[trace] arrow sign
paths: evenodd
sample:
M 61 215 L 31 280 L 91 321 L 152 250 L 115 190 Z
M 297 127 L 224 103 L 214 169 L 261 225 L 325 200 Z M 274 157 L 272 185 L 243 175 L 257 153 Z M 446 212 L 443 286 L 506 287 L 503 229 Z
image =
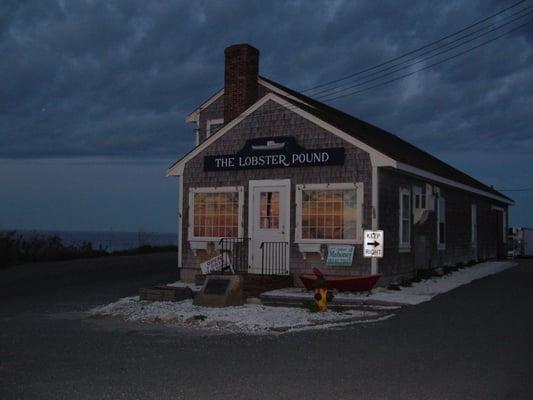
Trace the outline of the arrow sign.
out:
M 383 258 L 383 252 L 384 234 L 383 230 L 364 230 L 364 240 L 363 253 L 364 257 L 377 258 Z

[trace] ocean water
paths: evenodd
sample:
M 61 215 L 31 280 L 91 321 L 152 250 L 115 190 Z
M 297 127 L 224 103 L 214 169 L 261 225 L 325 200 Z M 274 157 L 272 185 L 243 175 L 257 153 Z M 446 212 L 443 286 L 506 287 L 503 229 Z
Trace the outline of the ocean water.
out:
M 108 251 L 123 250 L 129 249 L 145 245 L 159 246 L 172 245 L 177 245 L 178 236 L 177 233 L 159 232 L 128 232 L 106 231 L 60 231 L 38 230 L 16 230 L 17 234 L 21 234 L 24 237 L 41 236 L 56 235 L 60 237 L 64 245 L 79 245 L 85 242 L 90 242 L 95 249 L 101 248 Z

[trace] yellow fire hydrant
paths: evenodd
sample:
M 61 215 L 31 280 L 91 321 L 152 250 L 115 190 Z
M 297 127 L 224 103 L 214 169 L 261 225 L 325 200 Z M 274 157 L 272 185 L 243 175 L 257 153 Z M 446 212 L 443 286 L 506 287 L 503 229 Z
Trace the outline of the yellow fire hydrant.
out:
M 332 300 L 333 296 L 332 292 L 328 291 L 327 287 L 327 283 L 322 273 L 318 269 L 314 268 L 313 271 L 317 277 L 314 283 L 314 297 L 315 303 L 319 311 L 326 311 L 328 306 L 328 302 Z

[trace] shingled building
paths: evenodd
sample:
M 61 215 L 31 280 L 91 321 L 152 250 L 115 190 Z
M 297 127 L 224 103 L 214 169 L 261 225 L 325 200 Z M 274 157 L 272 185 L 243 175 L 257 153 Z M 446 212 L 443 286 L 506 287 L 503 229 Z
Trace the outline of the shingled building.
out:
M 224 87 L 195 109 L 185 120 L 197 125 L 196 147 L 167 169 L 167 175 L 179 177 L 179 266 L 182 280 L 193 280 L 202 263 L 223 253 L 238 271 L 250 273 L 299 275 L 317 266 L 332 275 L 364 275 L 382 273 L 385 282 L 421 269 L 504 256 L 508 208 L 512 200 L 492 188 L 386 131 L 258 75 L 260 51 L 246 44 L 238 44 L 225 49 Z M 382 230 L 385 236 L 379 258 L 363 256 L 364 230 Z M 352 248 L 353 256 L 347 261 L 334 260 L 331 250 Z

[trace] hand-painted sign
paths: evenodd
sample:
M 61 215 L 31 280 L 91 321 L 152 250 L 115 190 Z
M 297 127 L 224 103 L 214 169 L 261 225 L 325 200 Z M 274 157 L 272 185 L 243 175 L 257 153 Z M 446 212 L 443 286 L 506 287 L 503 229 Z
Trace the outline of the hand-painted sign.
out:
M 365 230 L 363 235 L 364 243 L 363 253 L 364 257 L 372 257 L 381 258 L 383 257 L 383 253 L 384 235 L 383 230 Z
M 326 262 L 326 266 L 351 266 L 353 258 L 354 250 L 354 246 L 350 245 L 329 245 L 328 248 L 328 254 Z
M 229 258 L 225 253 L 224 256 L 220 255 L 216 256 L 200 264 L 200 269 L 201 267 L 202 274 L 207 274 L 220 271 L 226 266 L 232 269 Z
M 248 169 L 277 168 L 321 166 L 344 165 L 344 148 L 328 148 L 313 150 L 307 150 L 298 145 L 294 137 L 274 137 L 254 139 L 247 140 L 245 145 L 242 150 L 233 155 L 226 155 L 204 156 L 204 171 L 218 171 Z

